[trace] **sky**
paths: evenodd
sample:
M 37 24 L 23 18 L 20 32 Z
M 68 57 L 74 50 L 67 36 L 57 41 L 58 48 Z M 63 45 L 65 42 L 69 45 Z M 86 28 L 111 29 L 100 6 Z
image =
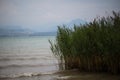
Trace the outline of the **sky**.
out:
M 120 0 L 0 0 L 0 27 L 8 28 L 13 27 L 19 28 L 20 27 L 28 29 L 36 30 L 44 32 L 46 31 L 53 30 L 51 29 L 56 27 L 55 26 L 66 23 L 68 23 L 73 20 L 78 19 L 84 20 L 87 21 L 91 21 L 95 18 L 99 16 L 105 16 L 110 15 L 113 10 L 117 12 L 119 12 L 120 10 Z

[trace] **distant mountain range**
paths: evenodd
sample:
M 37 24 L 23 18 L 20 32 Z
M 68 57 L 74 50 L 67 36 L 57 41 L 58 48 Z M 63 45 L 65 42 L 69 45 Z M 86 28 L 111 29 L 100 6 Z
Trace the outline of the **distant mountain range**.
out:
M 26 29 L 19 27 L 10 27 L 12 28 L 8 27 L 9 28 L 5 27 L 0 27 L 0 36 L 55 36 L 56 34 L 56 32 L 54 31 L 44 32 L 40 32 L 28 29 Z
M 30 36 L 55 36 L 56 34 L 56 32 L 36 32 L 29 35 Z
M 34 32 L 30 30 L 24 29 L 16 29 L 18 30 L 14 29 L 0 29 L 0 36 L 55 36 L 56 34 L 56 32 Z
M 14 26 L 12 27 L 0 27 L 0 36 L 55 36 L 56 34 L 56 30 L 57 32 L 56 28 L 57 24 L 54 28 L 53 26 L 51 30 L 47 32 L 43 32 L 35 31 L 29 29 L 25 29 L 20 27 L 15 26 L 17 27 Z M 71 28 L 72 26 L 73 28 L 74 24 L 78 25 L 83 24 L 87 23 L 86 22 L 80 19 L 76 19 L 71 21 L 70 22 L 65 24 L 66 26 Z
M 8 28 L 0 28 L 0 36 L 25 36 L 31 34 L 31 32 L 29 30 L 20 28 L 16 29 L 10 28 L 12 29 Z

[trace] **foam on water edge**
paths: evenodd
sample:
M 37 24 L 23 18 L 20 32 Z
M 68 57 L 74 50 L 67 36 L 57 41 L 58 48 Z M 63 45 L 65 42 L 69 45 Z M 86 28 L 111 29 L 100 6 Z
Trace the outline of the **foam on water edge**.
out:
M 6 78 L 11 79 L 9 78 L 14 78 L 27 77 L 40 76 L 47 75 L 51 75 L 57 72 L 53 71 L 52 72 L 48 72 L 40 73 L 32 73 L 30 72 L 26 73 L 22 73 L 9 75 L 0 75 L 0 79 Z

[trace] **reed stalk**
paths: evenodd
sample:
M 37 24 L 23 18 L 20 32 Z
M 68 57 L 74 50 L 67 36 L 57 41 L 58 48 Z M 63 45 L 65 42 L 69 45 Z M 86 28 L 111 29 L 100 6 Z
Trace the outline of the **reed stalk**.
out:
M 77 26 L 75 24 L 73 29 L 70 29 L 64 26 L 63 27 L 59 26 L 58 29 L 57 33 L 56 40 L 54 43 L 51 41 L 49 41 L 51 45 L 51 49 L 55 56 L 61 60 L 61 62 L 64 62 L 65 64 L 65 69 L 77 69 L 85 71 L 100 72 L 108 72 L 113 73 L 115 74 L 120 73 L 120 13 L 117 13 L 113 11 L 113 16 L 103 17 L 99 19 L 94 19 L 94 21 L 83 25 Z

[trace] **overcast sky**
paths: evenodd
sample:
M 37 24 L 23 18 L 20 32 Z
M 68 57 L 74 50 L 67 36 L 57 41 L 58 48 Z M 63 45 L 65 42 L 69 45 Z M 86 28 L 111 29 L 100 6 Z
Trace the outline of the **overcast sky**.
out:
M 56 25 L 66 23 L 78 18 L 86 21 L 90 21 L 94 18 L 98 16 L 105 16 L 110 14 L 113 10 L 118 12 L 119 10 L 120 12 L 120 0 L 0 0 L 0 26 L 8 28 L 8 27 L 13 26 L 26 28 L 33 29 L 37 29 L 41 30 L 46 31 Z

